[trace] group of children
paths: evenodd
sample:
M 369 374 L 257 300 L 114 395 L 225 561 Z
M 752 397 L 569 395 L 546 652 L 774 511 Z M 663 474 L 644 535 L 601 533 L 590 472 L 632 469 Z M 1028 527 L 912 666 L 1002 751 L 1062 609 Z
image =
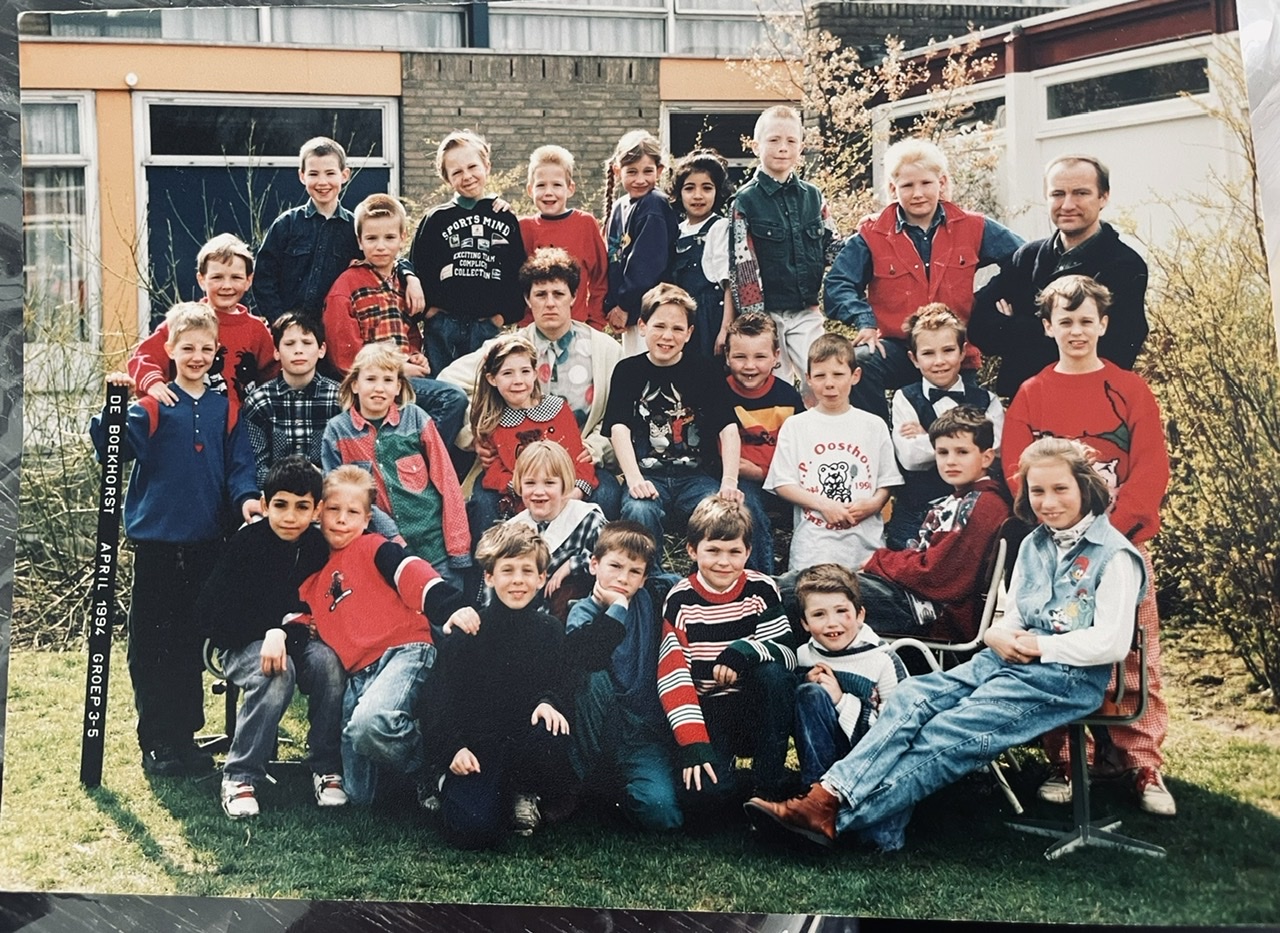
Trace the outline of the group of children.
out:
M 794 828 L 797 817 L 774 803 L 810 786 L 858 811 L 859 799 L 837 777 L 897 713 L 904 672 L 881 634 L 971 640 L 978 628 L 982 565 L 1019 493 L 1020 515 L 1056 530 L 1035 575 L 1016 576 L 1005 623 L 986 637 L 1002 664 L 1050 657 L 1035 637 L 1090 642 L 1067 634 L 1106 614 L 1112 635 L 1105 649 L 1061 653 L 1093 682 L 1112 657 L 1115 625 L 1142 588 L 1141 570 L 1124 587 L 1095 585 L 1113 552 L 1140 548 L 1158 529 L 1158 504 L 1169 475 L 1158 410 L 1141 378 L 1099 359 L 1096 338 L 1105 331 L 1108 293 L 1077 275 L 1055 281 L 1041 298 L 1045 330 L 1060 346 L 1060 361 L 1017 394 L 1007 418 L 999 398 L 976 384 L 976 353 L 965 345 L 975 267 L 1004 260 L 1021 241 L 997 223 L 946 201 L 947 167 L 939 150 L 916 139 L 891 146 L 886 165 L 894 201 L 835 254 L 837 239 L 820 192 L 796 176 L 804 130 L 794 110 L 766 110 L 755 127 L 759 169 L 726 209 L 729 183 L 725 160 L 700 149 L 677 164 L 670 198 L 659 191 L 662 148 L 649 133 L 623 136 L 611 161 L 604 233 L 590 214 L 566 208 L 574 192 L 572 155 L 545 145 L 531 155 L 527 187 L 539 214 L 521 219 L 485 192 L 491 153 L 469 130 L 448 135 L 436 166 L 456 195 L 426 214 L 404 260 L 408 218 L 397 198 L 374 194 L 350 213 L 340 203 L 346 160 L 330 139 L 302 147 L 300 177 L 310 198 L 270 227 L 256 256 L 236 237 L 216 236 L 199 252 L 204 301 L 177 305 L 129 359 L 128 376 L 141 399 L 129 412 L 126 453 L 137 459 L 126 503 L 126 530 L 137 551 L 129 619 L 129 662 L 145 771 L 158 775 L 202 773 L 212 759 L 192 741 L 202 723 L 201 638 L 244 694 L 221 786 L 223 810 L 235 820 L 259 813 L 257 792 L 295 685 L 309 696 L 308 763 L 317 805 L 368 804 L 399 783 L 436 811 L 444 837 L 461 847 L 533 831 L 576 807 L 580 794 L 612 796 L 637 826 L 678 828 L 689 812 L 757 795 L 748 810 Z M 1067 483 L 1049 483 L 1035 469 L 1053 459 L 1075 465 L 1075 448 L 1041 449 L 1046 435 L 1085 441 L 1110 484 L 1113 524 L 1138 548 L 1081 524 L 1105 526 L 1108 497 L 1093 496 L 1083 512 Z M 842 821 L 885 848 L 899 847 L 911 803 Z M 681 518 L 692 571 L 676 582 L 667 572 L 664 539 Z M 789 568 L 774 579 L 774 515 L 793 507 Z M 1168 795 L 1158 772 L 1138 777 L 1140 792 Z M 831 838 L 835 811 L 825 797 L 818 836 Z M 828 318 L 853 325 L 854 339 L 825 331 Z M 264 322 L 240 303 L 251 287 Z M 447 375 L 470 364 L 465 392 Z M 230 516 L 249 522 L 225 540 Z M 786 768 L 793 739 L 800 772 Z M 735 758 L 751 759 L 750 771 L 735 771 Z

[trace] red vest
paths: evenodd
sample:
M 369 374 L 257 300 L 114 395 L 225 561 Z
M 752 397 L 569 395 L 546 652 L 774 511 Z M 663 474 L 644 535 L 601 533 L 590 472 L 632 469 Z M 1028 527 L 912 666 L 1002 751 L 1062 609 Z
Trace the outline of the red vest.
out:
M 923 305 L 933 302 L 945 303 L 966 325 L 970 317 L 974 296 L 974 276 L 977 270 L 985 220 L 982 214 L 965 211 L 953 203 L 942 201 L 946 221 L 937 227 L 933 237 L 929 277 L 911 238 L 906 232 L 896 232 L 897 204 L 891 204 L 878 215 L 864 220 L 857 228 L 873 258 L 873 274 L 867 288 L 867 299 L 874 312 L 877 326 L 884 337 L 903 339 L 903 323 Z M 978 368 L 981 354 L 973 344 L 967 344 L 963 368 Z

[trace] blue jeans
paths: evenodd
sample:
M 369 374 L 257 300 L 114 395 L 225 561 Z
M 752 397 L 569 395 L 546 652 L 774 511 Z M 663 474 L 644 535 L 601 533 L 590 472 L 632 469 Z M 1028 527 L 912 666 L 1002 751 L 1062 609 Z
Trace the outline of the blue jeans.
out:
M 603 775 L 620 787 L 622 812 L 637 827 L 650 831 L 668 831 L 678 829 L 684 824 L 678 797 L 678 773 L 675 743 L 665 718 L 651 722 L 620 704 L 612 677 L 607 669 L 590 673 L 576 695 L 572 737 L 572 758 L 575 771 L 580 779 L 597 778 Z
M 825 689 L 817 683 L 803 682 L 796 687 L 795 700 L 795 742 L 802 784 L 807 787 L 820 780 L 829 768 L 848 754 L 852 747 L 850 740 L 841 726 L 836 706 Z M 853 697 L 853 702 L 861 702 Z
M 345 789 L 352 803 L 367 804 L 373 802 L 377 789 L 379 768 L 387 768 L 401 774 L 417 776 L 421 774 L 425 761 L 423 738 L 414 713 L 419 695 L 435 660 L 436 650 L 432 644 L 418 642 L 388 649 L 378 661 L 349 676 L 343 703 L 341 743 Z
M 310 639 L 296 656 L 288 655 L 284 672 L 271 676 L 263 674 L 261 668 L 262 640 L 257 640 L 237 650 L 223 650 L 221 660 L 227 679 L 243 691 L 234 734 L 223 770 L 225 780 L 259 785 L 266 774 L 266 766 L 276 746 L 278 726 L 293 697 L 295 685 L 308 697 L 308 752 L 306 763 L 313 773 L 324 775 L 342 772 L 340 737 L 346 674 L 337 656 L 331 648 L 318 639 Z
M 746 566 L 771 576 L 774 572 L 774 548 L 772 524 L 767 510 L 771 504 L 779 502 L 773 494 L 765 491 L 759 482 L 739 479 L 739 487 L 744 497 L 744 503 L 751 515 L 753 526 L 751 545 L 751 555 Z
M 730 791 L 735 756 L 751 757 L 754 789 L 766 795 L 786 789 L 789 775 L 785 763 L 794 720 L 795 673 L 775 661 L 755 664 L 739 677 L 740 690 L 732 694 L 701 697 L 701 706 L 713 749 L 712 764 L 726 793 Z
M 468 398 L 464 391 L 456 386 L 428 377 L 408 377 L 416 396 L 415 403 L 432 418 L 441 437 L 447 445 L 453 445 L 462 426 L 468 405 Z
M 837 763 L 821 778 L 843 799 L 837 818 L 837 831 L 875 831 L 887 821 L 905 828 L 906 816 L 917 802 L 991 761 L 1013 745 L 1030 742 L 1046 732 L 1098 709 L 1112 670 L 1110 665 L 1076 667 L 1053 663 L 1012 664 L 1004 661 L 990 649 L 983 649 L 968 662 L 952 669 L 905 679 L 887 701 L 874 725 L 846 757 Z
M 425 323 L 424 350 L 433 373 L 439 374 L 453 361 L 480 348 L 483 343 L 497 335 L 500 329 L 487 318 L 472 318 L 441 311 Z
M 607 521 L 617 520 L 620 516 L 623 493 L 623 489 L 616 474 L 601 466 L 595 466 L 595 472 L 598 486 L 586 500 L 599 506 Z
M 623 482 L 620 515 L 621 519 L 639 522 L 647 529 L 657 543 L 657 568 L 666 570 L 664 547 L 664 522 L 669 513 L 674 517 L 686 519 L 703 499 L 719 494 L 720 483 L 705 473 L 691 470 L 645 473 L 645 478 L 655 486 L 659 495 L 653 499 L 636 499 Z

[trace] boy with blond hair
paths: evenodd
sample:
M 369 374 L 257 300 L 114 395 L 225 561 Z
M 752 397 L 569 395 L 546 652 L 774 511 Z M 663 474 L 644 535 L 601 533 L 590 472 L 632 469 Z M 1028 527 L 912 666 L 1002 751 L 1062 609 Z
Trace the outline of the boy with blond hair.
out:
M 181 303 L 166 314 L 164 351 L 176 374 L 167 387 L 175 402 L 165 405 L 149 392 L 129 408 L 121 449 L 122 459 L 135 459 L 124 507 L 125 531 L 135 550 L 128 628 L 128 665 L 133 686 L 143 770 L 152 775 L 168 776 L 209 771 L 213 760 L 194 743 L 194 734 L 204 725 L 201 636 L 193 617 L 193 605 L 218 556 L 219 546 L 232 518 L 225 505 L 233 504 L 236 523 L 261 513 L 252 452 L 242 428 L 230 428 L 229 398 L 209 390 L 205 379 L 219 349 L 218 313 L 204 303 Z M 101 458 L 107 439 L 99 417 L 91 422 L 90 435 Z M 131 384 L 130 376 L 122 373 L 107 376 L 115 384 Z
M 973 307 L 975 271 L 984 265 L 1007 262 L 1023 240 L 999 223 L 977 212 L 966 211 L 949 200 L 950 177 L 946 156 L 938 146 L 924 139 L 908 138 L 889 146 L 884 155 L 884 169 L 891 203 L 876 216 L 865 218 L 837 256 L 825 283 L 825 303 L 828 315 L 857 329 L 854 340 L 863 377 L 854 390 L 854 405 L 889 421 L 885 392 L 905 385 L 914 375 L 907 353 L 903 327 L 907 318 L 927 302 L 942 302 L 965 324 Z M 964 368 L 974 385 L 981 356 L 973 345 L 966 348 Z
M 540 247 L 561 247 L 578 262 L 582 279 L 575 295 L 571 313 L 573 320 L 587 323 L 598 330 L 605 329 L 604 301 L 608 288 L 608 255 L 599 222 L 589 212 L 569 208 L 567 202 L 577 192 L 574 180 L 575 159 L 567 149 L 554 145 L 544 145 L 531 152 L 528 168 L 527 191 L 539 213 L 520 218 L 520 230 L 527 256 L 532 257 Z M 532 323 L 532 314 L 526 313 L 523 323 Z
M 733 201 L 730 262 L 734 306 L 738 314 L 762 310 L 774 317 L 783 349 L 782 378 L 794 379 L 804 372 L 809 347 L 825 330 L 825 320 L 818 306 L 824 271 L 830 261 L 836 237 L 829 210 L 819 189 L 795 175 L 803 149 L 804 130 L 799 113 L 791 106 L 779 105 L 765 109 L 755 124 L 752 147 L 761 162 L 753 177 L 738 190 Z
M 353 214 L 339 203 L 342 190 L 351 176 L 343 146 L 328 137 L 314 137 L 304 142 L 299 151 L 299 178 L 309 198 L 305 204 L 282 212 L 270 226 L 258 250 L 259 274 L 253 291 L 257 312 L 270 323 L 287 310 L 300 310 L 317 319 L 322 316 L 324 301 L 332 285 L 351 262 L 362 257 L 355 231 Z M 411 312 L 420 314 L 425 306 L 422 288 L 412 268 L 403 263 L 407 298 Z
M 235 425 L 242 402 L 253 389 L 275 375 L 279 370 L 270 333 L 261 319 L 250 314 L 241 301 L 254 280 L 254 256 L 245 243 L 230 233 L 217 235 L 204 244 L 197 256 L 197 282 L 206 293 L 200 302 L 211 307 L 217 315 L 219 346 L 206 377 L 209 387 L 228 398 L 230 425 Z M 178 397 L 168 386 L 174 364 L 167 351 L 169 332 L 166 320 L 136 348 L 128 361 L 127 369 L 139 396 L 150 396 L 169 408 L 177 403 Z

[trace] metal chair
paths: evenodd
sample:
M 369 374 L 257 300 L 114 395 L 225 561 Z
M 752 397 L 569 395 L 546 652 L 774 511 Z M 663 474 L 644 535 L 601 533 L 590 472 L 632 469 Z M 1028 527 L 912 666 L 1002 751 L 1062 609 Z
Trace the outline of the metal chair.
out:
M 1058 838 L 1044 852 L 1046 859 L 1055 859 L 1068 852 L 1087 846 L 1118 848 L 1154 857 L 1165 857 L 1167 853 L 1163 847 L 1112 831 L 1122 823 L 1116 818 L 1092 819 L 1090 807 L 1090 787 L 1087 759 L 1086 726 L 1104 728 L 1108 726 L 1129 724 L 1138 720 L 1146 710 L 1148 684 L 1146 660 L 1147 649 L 1145 631 L 1135 623 L 1134 651 L 1138 653 L 1139 683 L 1135 708 L 1128 713 L 1121 713 L 1120 706 L 1125 697 L 1123 660 L 1116 665 L 1115 689 L 1096 713 L 1073 722 L 1068 725 L 1073 818 L 1071 823 L 1025 819 L 1007 821 L 1014 830 Z

